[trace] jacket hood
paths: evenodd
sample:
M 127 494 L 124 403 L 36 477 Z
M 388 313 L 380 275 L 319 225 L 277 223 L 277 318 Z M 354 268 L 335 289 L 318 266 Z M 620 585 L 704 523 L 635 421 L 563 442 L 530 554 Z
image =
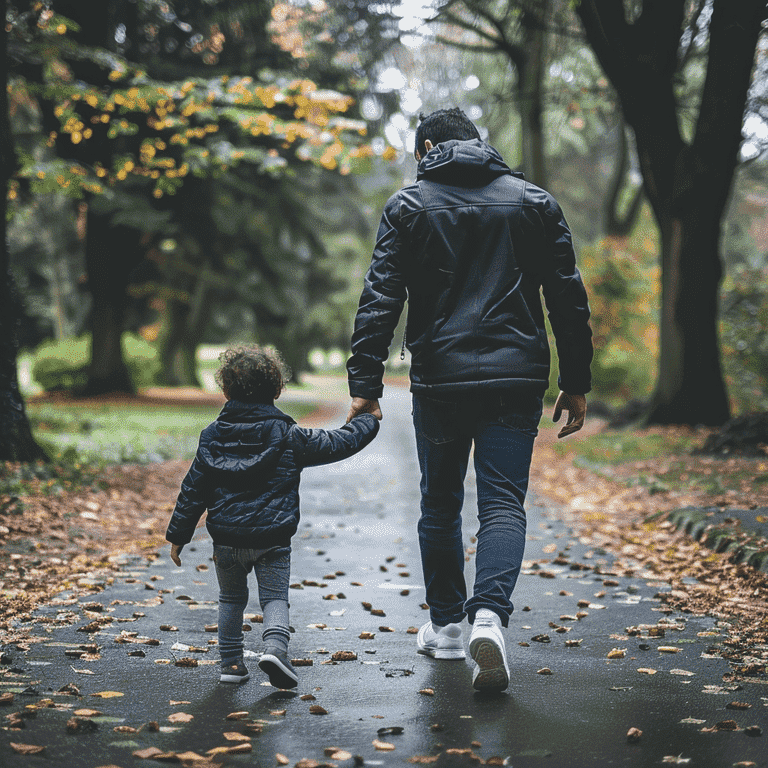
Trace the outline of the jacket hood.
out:
M 214 472 L 229 473 L 247 472 L 252 481 L 255 476 L 273 471 L 287 447 L 288 428 L 297 422 L 271 404 L 252 404 L 229 400 L 215 421 L 202 434 L 198 454 L 200 460 Z
M 512 175 L 522 179 L 524 174 L 511 171 L 497 151 L 493 147 L 478 139 L 465 141 L 453 140 L 441 143 L 431 149 L 419 163 L 417 171 L 417 181 L 422 179 L 459 186 L 484 186 L 501 175 Z

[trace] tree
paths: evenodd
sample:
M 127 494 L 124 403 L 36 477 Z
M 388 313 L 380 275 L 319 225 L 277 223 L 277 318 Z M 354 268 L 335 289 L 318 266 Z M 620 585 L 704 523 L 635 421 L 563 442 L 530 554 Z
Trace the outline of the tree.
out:
M 743 121 L 758 40 L 768 13 L 764 0 L 647 0 L 626 5 L 609 0 L 583 0 L 575 6 L 589 43 L 617 93 L 626 122 L 634 132 L 644 187 L 661 235 L 662 292 L 660 323 L 660 356 L 657 382 L 649 417 L 649 422 L 720 425 L 729 418 L 730 408 L 722 374 L 717 323 L 718 292 L 722 276 L 720 251 L 721 225 L 739 156 Z M 698 56 L 707 68 L 696 107 L 681 103 L 679 83 L 697 77 Z M 685 126 L 684 110 L 695 113 L 695 122 Z
M 19 301 L 10 269 L 7 233 L 7 212 L 9 183 L 17 167 L 10 126 L 7 87 L 7 71 L 4 67 L 0 86 L 0 175 L 3 204 L 0 213 L 0 418 L 0 461 L 30 461 L 46 458 L 44 451 L 37 445 L 32 436 L 18 384 L 16 360 L 18 350 L 16 337 L 19 314 Z M 0 62 L 6 59 L 8 33 L 5 23 L 0 33 Z

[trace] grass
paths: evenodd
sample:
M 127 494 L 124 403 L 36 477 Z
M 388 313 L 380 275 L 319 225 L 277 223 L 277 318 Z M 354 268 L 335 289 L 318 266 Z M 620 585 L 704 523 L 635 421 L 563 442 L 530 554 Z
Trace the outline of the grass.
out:
M 130 463 L 148 463 L 172 459 L 192 460 L 201 430 L 217 417 L 220 409 L 216 406 L 182 405 L 106 405 L 91 407 L 74 404 L 60 404 L 30 403 L 27 408 L 35 437 L 55 459 L 91 464 Z M 283 410 L 298 420 L 313 410 L 312 403 L 281 403 Z
M 686 453 L 699 445 L 701 438 L 693 434 L 687 435 L 661 432 L 607 431 L 580 438 L 571 442 L 555 444 L 554 449 L 561 455 L 575 454 L 583 461 L 596 464 L 607 464 L 611 465 L 646 460 L 672 454 Z

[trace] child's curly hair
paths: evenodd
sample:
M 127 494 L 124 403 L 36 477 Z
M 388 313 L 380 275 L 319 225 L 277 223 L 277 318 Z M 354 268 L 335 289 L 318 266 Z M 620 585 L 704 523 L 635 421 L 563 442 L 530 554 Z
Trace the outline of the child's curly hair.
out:
M 228 348 L 219 357 L 220 367 L 215 375 L 215 380 L 227 398 L 248 403 L 270 403 L 277 398 L 285 386 L 285 382 L 290 378 L 290 371 L 276 350 L 251 345 Z

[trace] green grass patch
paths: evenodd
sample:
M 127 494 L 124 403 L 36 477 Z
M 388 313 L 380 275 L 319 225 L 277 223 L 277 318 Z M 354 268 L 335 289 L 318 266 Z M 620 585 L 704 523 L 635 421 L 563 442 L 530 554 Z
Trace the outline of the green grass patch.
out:
M 76 461 L 86 464 L 149 463 L 173 459 L 191 460 L 195 453 L 200 431 L 215 419 L 221 409 L 216 406 L 207 406 L 108 404 L 94 407 L 71 404 L 31 403 L 27 408 L 35 437 L 45 447 L 56 462 L 72 463 Z M 299 420 L 315 409 L 312 403 L 281 403 L 282 410 Z
M 693 436 L 686 436 L 626 431 L 607 431 L 584 437 L 578 437 L 565 443 L 556 443 L 553 449 L 562 455 L 573 454 L 590 463 L 611 465 L 645 460 L 673 454 L 686 453 L 699 444 L 700 438 Z

